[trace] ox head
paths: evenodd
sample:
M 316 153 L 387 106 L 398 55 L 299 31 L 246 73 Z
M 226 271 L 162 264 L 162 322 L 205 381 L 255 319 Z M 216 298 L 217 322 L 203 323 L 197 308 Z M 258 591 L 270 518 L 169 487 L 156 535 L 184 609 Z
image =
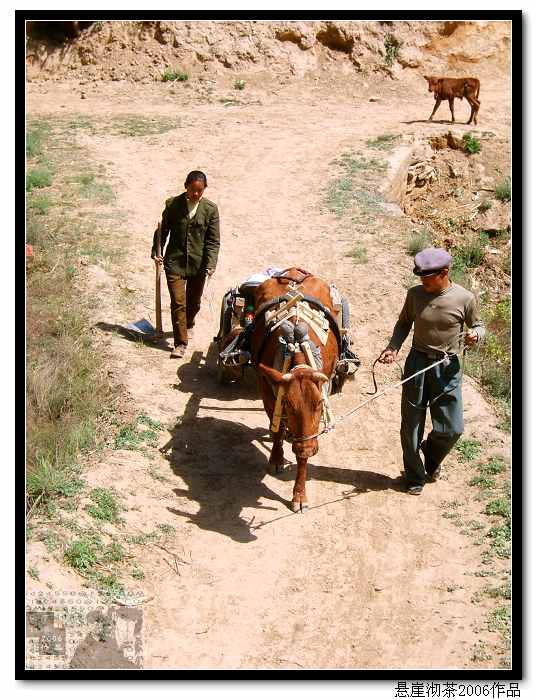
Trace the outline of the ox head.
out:
M 322 373 L 310 367 L 299 367 L 284 374 L 270 367 L 260 364 L 259 369 L 270 381 L 283 389 L 283 406 L 287 419 L 287 426 L 291 434 L 291 439 L 306 437 L 318 433 L 322 408 L 322 397 L 321 392 L 323 383 L 328 381 L 328 377 Z M 293 452 L 300 458 L 308 458 L 316 454 L 318 450 L 318 442 L 316 438 L 305 440 L 293 441 Z
M 438 78 L 434 76 L 423 76 L 424 78 L 428 83 L 428 91 L 431 92 L 436 92 L 438 87 Z

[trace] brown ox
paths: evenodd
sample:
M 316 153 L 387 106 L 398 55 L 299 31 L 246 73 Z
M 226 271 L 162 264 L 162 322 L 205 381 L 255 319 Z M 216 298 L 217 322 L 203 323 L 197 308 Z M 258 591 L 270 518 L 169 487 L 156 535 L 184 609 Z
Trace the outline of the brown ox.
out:
M 269 462 L 278 472 L 284 469 L 283 441 L 287 431 L 297 460 L 297 471 L 292 500 L 292 511 L 307 510 L 306 482 L 307 478 L 307 460 L 318 452 L 318 442 L 315 436 L 319 431 L 322 406 L 321 395 L 322 385 L 333 376 L 339 354 L 338 341 L 333 330 L 329 330 L 326 345 L 322 345 L 310 325 L 309 336 L 313 342 L 321 348 L 322 366 L 317 370 L 307 366 L 307 359 L 302 352 L 294 352 L 288 371 L 284 374 L 273 367 L 282 329 L 277 327 L 267 339 L 265 332 L 265 324 L 256 320 L 251 342 L 252 356 L 265 409 L 272 424 L 278 386 L 283 388 L 283 415 L 278 432 L 272 434 L 273 444 Z M 318 277 L 309 276 L 296 288 L 304 294 L 317 299 L 333 314 L 334 310 L 328 285 Z M 255 293 L 255 308 L 283 295 L 289 290 L 289 280 L 272 278 L 257 287 Z M 291 268 L 284 273 L 299 280 L 303 277 L 299 268 Z
M 473 119 L 475 125 L 477 125 L 477 116 L 480 106 L 479 96 L 480 86 L 480 81 L 476 78 L 452 78 L 424 76 L 428 83 L 428 88 L 429 92 L 433 92 L 436 102 L 429 119 L 431 121 L 440 104 L 444 100 L 448 100 L 452 116 L 452 122 L 455 122 L 454 109 L 454 100 L 456 97 L 461 99 L 465 96 L 471 107 L 471 113 L 467 124 L 471 123 Z

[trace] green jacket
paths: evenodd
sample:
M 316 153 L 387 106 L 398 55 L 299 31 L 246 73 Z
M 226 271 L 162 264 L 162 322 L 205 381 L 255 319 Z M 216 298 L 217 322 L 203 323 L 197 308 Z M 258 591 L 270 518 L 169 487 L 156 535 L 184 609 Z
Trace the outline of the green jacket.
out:
M 219 215 L 217 205 L 203 197 L 199 202 L 196 213 L 193 218 L 189 219 L 185 193 L 167 200 L 162 216 L 161 229 L 161 250 L 162 252 L 169 234 L 169 240 L 164 257 L 164 264 L 165 270 L 183 277 L 192 277 L 202 270 L 213 271 L 216 267 L 220 244 L 219 223 Z M 151 257 L 156 256 L 156 246 L 157 232 L 155 231 L 151 253 Z

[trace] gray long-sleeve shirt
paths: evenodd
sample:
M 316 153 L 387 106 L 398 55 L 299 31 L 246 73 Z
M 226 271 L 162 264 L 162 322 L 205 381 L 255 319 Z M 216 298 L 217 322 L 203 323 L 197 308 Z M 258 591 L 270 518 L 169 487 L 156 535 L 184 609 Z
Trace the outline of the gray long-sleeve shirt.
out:
M 463 339 L 461 335 L 465 324 L 470 329 L 477 331 L 479 341 L 485 336 L 485 326 L 479 317 L 475 295 L 456 283 L 451 282 L 449 287 L 438 294 L 427 293 L 421 284 L 408 290 L 406 299 L 388 346 L 392 349 L 399 350 L 414 324 L 414 334 L 412 346 L 421 352 L 441 352 L 456 353 L 460 352 Z

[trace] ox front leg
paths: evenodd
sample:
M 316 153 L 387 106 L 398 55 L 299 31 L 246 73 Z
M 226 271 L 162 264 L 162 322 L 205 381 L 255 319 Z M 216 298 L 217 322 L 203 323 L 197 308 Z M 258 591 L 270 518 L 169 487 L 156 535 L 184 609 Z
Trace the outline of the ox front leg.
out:
M 435 105 L 431 114 L 429 118 L 429 121 L 433 119 L 433 117 L 441 103 L 442 100 L 438 98 L 437 97 Z
M 471 124 L 473 119 L 475 125 L 477 125 L 477 113 L 480 106 L 480 102 L 476 98 L 470 99 L 472 98 L 467 98 L 469 103 L 471 107 L 471 112 L 470 117 L 467 124 Z
M 449 103 L 449 107 L 451 112 L 452 118 L 452 123 L 456 122 L 455 121 L 454 108 L 454 98 L 452 97 L 448 99 Z
M 297 457 L 297 474 L 293 492 L 292 507 L 293 512 L 300 512 L 305 513 L 308 509 L 308 505 L 306 491 L 307 469 L 307 458 Z
M 269 460 L 269 464 L 274 468 L 276 473 L 282 473 L 285 469 L 285 464 L 283 446 L 284 427 L 282 425 L 278 432 L 272 434 L 273 443 Z

